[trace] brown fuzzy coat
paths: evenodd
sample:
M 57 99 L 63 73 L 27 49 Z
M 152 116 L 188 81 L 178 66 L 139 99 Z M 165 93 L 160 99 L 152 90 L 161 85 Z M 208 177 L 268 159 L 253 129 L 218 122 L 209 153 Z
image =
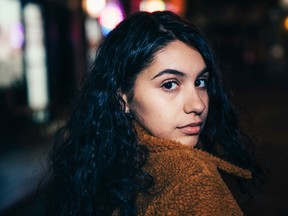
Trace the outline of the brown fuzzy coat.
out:
M 244 215 L 222 178 L 218 171 L 220 169 L 232 174 L 245 178 L 251 178 L 251 172 L 224 161 L 205 152 L 181 144 L 177 142 L 158 138 L 151 136 L 140 126 L 135 124 L 137 134 L 139 143 L 148 147 L 149 153 L 149 157 L 144 170 L 154 177 L 154 183 L 148 194 L 140 193 L 137 199 L 137 205 L 138 215 L 143 215 L 147 216 L 156 215 L 181 215 L 185 216 L 190 215 L 208 216 L 227 215 Z

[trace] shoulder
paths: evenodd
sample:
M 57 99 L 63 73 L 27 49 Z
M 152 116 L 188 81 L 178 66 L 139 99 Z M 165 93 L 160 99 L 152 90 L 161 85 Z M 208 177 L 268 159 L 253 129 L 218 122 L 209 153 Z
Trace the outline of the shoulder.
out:
M 196 150 L 182 149 L 177 150 L 173 149 L 168 151 L 153 153 L 151 153 L 145 170 L 150 173 L 154 178 L 154 183 L 148 194 L 141 194 L 138 198 L 138 208 L 139 212 L 145 212 L 145 215 L 202 215 L 226 215 L 223 213 L 233 213 L 229 215 L 238 215 L 242 213 L 237 204 L 223 181 L 218 171 L 217 167 L 209 158 L 201 157 Z M 223 203 L 218 201 L 223 199 Z
M 185 148 L 183 149 L 174 149 L 161 152 L 150 152 L 147 163 L 144 169 L 153 176 L 159 181 L 163 182 L 164 181 L 169 182 L 179 179 L 183 182 L 183 178 L 191 180 L 196 177 L 204 175 L 209 176 L 215 174 L 213 170 L 218 172 L 216 166 L 208 160 L 204 158 L 199 157 L 196 151 L 192 149 Z

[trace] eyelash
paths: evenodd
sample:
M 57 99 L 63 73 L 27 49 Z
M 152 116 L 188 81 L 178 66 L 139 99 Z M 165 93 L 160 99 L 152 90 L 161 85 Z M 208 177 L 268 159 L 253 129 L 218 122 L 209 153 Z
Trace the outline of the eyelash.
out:
M 179 87 L 179 83 L 178 81 L 170 80 L 168 81 L 167 81 L 161 85 L 161 87 L 164 91 L 171 92 L 175 90 Z M 204 78 L 200 78 L 195 81 L 194 85 L 198 88 L 205 89 L 207 88 L 208 78 L 209 77 L 202 77 Z M 170 84 L 174 85 L 172 84 L 178 85 L 176 86 L 172 89 L 170 89 L 174 86 L 171 86 L 170 88 L 166 85 Z M 201 86 L 202 85 L 204 86 Z
M 177 81 L 171 80 L 169 81 L 168 81 L 162 84 L 161 87 L 164 91 L 171 92 L 175 90 L 179 87 L 179 83 Z M 170 89 L 166 86 L 169 84 L 171 84 L 174 85 L 172 84 L 178 85 L 176 87 L 172 89 Z M 170 87 L 172 88 L 172 86 Z
M 195 82 L 195 86 L 201 88 L 205 88 L 203 89 L 207 88 L 207 86 L 208 78 L 199 78 L 201 79 L 197 79 Z M 204 86 L 199 86 L 202 84 L 204 83 L 202 83 L 201 82 L 201 81 L 205 83 L 204 84 Z M 200 82 L 199 85 L 198 86 L 198 82 Z

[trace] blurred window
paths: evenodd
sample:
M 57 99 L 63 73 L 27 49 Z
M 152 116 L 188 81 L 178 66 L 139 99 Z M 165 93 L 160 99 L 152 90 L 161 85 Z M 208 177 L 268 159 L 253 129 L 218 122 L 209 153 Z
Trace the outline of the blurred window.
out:
M 23 26 L 21 22 L 21 8 L 20 1 L 14 0 L 1 0 L 0 3 L 0 65 L 0 88 L 7 88 L 17 84 L 16 83 L 23 82 L 23 46 L 24 37 Z

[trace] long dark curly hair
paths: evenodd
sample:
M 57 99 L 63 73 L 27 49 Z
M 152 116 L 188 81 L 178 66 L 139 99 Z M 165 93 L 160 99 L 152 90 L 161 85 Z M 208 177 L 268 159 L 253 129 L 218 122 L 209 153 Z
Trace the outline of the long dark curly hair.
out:
M 125 105 L 120 92 L 128 93 L 132 92 L 137 75 L 151 63 L 156 53 L 168 44 L 176 40 L 181 41 L 197 50 L 202 56 L 209 71 L 208 89 L 209 101 L 209 112 L 206 123 L 200 138 L 202 149 L 225 160 L 232 162 L 242 167 L 250 169 L 254 175 L 257 171 L 250 149 L 249 142 L 241 142 L 242 138 L 238 125 L 237 115 L 230 101 L 229 96 L 221 80 L 216 60 L 208 42 L 201 31 L 193 24 L 168 11 L 162 12 L 137 12 L 126 19 L 107 35 L 99 47 L 89 72 L 86 77 L 77 100 L 69 118 L 64 126 L 57 133 L 55 145 L 51 154 L 50 180 L 47 185 L 49 202 L 48 215 L 111 215 L 116 209 L 119 215 L 136 215 L 136 193 L 147 191 L 153 181 L 153 177 L 143 171 L 148 152 L 145 148 L 137 144 L 137 138 L 131 123 L 131 119 L 125 112 Z

